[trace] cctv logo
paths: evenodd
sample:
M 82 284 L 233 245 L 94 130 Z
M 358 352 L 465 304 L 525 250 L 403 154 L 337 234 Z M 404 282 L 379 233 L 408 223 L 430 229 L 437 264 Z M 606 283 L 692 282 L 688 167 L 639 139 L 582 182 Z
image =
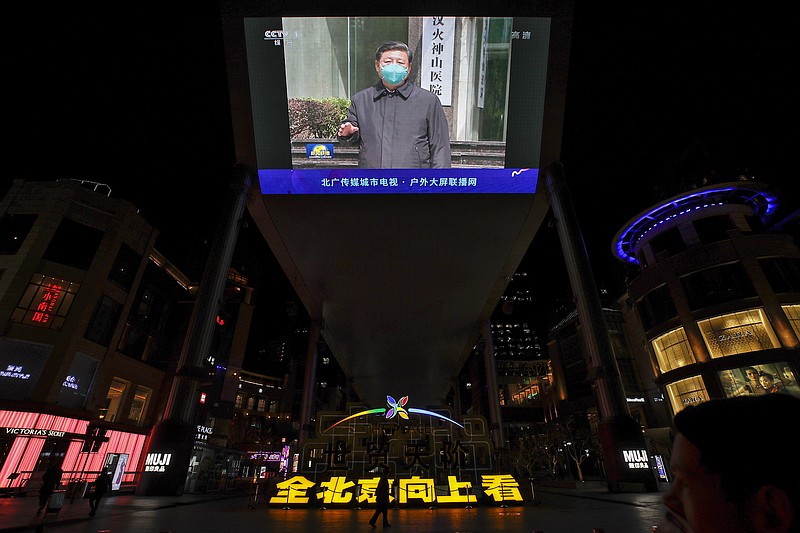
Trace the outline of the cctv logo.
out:
M 282 40 L 284 37 L 284 32 L 281 30 L 266 30 L 264 33 L 264 40 Z

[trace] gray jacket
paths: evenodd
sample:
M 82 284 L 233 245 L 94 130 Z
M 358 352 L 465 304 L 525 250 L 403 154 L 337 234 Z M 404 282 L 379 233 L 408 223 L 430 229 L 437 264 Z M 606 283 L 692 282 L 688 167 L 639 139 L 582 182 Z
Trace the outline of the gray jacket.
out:
M 409 82 L 400 87 L 394 93 L 387 91 L 380 81 L 376 85 L 358 92 L 353 96 L 347 117 L 343 122 L 349 121 L 359 127 L 359 131 L 347 138 L 339 137 L 340 142 L 359 145 L 359 168 L 451 168 L 451 154 L 449 128 L 441 103 L 436 95 Z

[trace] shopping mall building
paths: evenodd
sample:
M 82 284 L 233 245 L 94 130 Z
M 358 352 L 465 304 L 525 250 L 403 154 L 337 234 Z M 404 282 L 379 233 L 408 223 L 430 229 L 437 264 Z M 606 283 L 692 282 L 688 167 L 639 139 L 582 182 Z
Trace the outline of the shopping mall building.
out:
M 167 456 L 147 457 L 148 437 L 163 411 L 183 339 L 192 309 L 197 287 L 153 248 L 157 231 L 139 216 L 134 206 L 74 180 L 51 182 L 15 182 L 2 203 L 0 301 L 0 475 L 5 489 L 24 489 L 36 481 L 52 458 L 62 462 L 66 481 L 84 479 L 104 468 L 114 470 L 115 489 L 134 488 L 143 470 L 162 468 Z M 618 299 L 627 347 L 639 366 L 642 388 L 627 395 L 641 399 L 637 419 L 647 431 L 670 428 L 662 421 L 691 403 L 744 394 L 800 393 L 796 378 L 800 360 L 800 250 L 797 245 L 796 218 L 772 220 L 777 198 L 764 183 L 745 181 L 705 186 L 661 202 L 634 217 L 614 238 L 614 254 L 630 265 L 627 292 Z M 188 491 L 207 486 L 195 473 L 209 461 L 231 479 L 277 471 L 296 472 L 312 479 L 340 479 L 343 469 L 358 457 L 358 475 L 367 477 L 378 462 L 443 461 L 461 476 L 450 491 L 461 499 L 460 484 L 480 485 L 482 477 L 498 474 L 487 419 L 477 413 L 466 414 L 447 406 L 431 410 L 404 405 L 413 425 L 399 426 L 389 419 L 375 425 L 356 415 L 370 406 L 350 402 L 346 410 L 317 413 L 315 437 L 296 449 L 298 412 L 283 380 L 241 370 L 242 328 L 249 329 L 250 314 L 239 311 L 239 322 L 225 347 L 227 368 L 210 363 L 203 370 L 209 373 L 209 404 L 220 401 L 229 406 L 228 415 L 199 417 L 192 458 L 186 467 Z M 543 399 L 528 405 L 532 419 L 540 418 L 543 408 L 566 412 L 575 400 L 569 371 L 564 373 L 564 346 L 556 340 L 550 342 L 551 370 L 535 379 Z M 287 432 L 284 438 L 261 444 L 256 456 L 228 448 L 246 412 L 249 428 L 254 416 Z M 231 276 L 232 294 L 247 293 L 245 280 Z M 245 471 L 244 465 L 258 459 L 266 468 Z M 247 296 L 228 307 L 247 310 Z M 510 394 L 506 380 L 499 380 L 505 394 Z

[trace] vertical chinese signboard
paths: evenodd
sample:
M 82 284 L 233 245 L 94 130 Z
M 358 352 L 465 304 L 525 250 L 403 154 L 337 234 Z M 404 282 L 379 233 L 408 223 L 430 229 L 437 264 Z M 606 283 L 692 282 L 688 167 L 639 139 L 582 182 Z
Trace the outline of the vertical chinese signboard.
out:
M 422 47 L 422 60 L 420 64 L 420 86 L 438 96 L 443 106 L 451 106 L 452 96 L 455 32 L 455 17 L 425 17 L 423 24 Z

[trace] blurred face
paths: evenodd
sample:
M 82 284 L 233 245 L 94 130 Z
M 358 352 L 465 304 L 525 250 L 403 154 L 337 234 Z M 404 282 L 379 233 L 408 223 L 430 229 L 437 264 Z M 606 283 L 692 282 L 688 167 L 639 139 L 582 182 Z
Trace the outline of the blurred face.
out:
M 760 384 L 765 388 L 770 388 L 773 384 L 773 380 L 771 379 L 767 376 L 760 376 L 759 379 Z
M 754 370 L 748 370 L 747 369 L 746 374 L 749 380 L 756 381 L 758 380 L 758 372 Z
M 727 533 L 751 530 L 741 507 L 727 502 L 724 498 L 718 475 L 708 473 L 699 461 L 700 450 L 679 433 L 675 440 L 670 463 L 674 476 L 671 488 L 663 497 L 664 505 L 674 513 L 683 517 L 695 533 Z

